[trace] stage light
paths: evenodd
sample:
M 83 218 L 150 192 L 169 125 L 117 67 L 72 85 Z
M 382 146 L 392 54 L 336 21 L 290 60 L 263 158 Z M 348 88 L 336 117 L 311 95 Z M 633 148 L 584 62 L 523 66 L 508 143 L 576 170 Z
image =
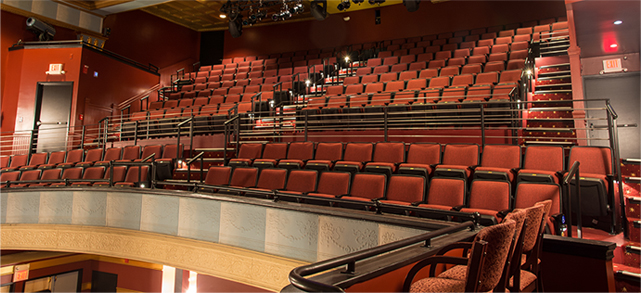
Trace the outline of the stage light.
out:
M 368 3 L 371 5 L 379 4 L 377 5 L 379 5 L 385 2 L 385 0 L 368 0 Z
M 364 2 L 364 0 L 353 0 L 351 1 L 355 4 L 361 5 L 360 4 Z
M 338 4 L 337 9 L 340 11 L 346 10 L 350 8 L 351 4 L 352 3 L 348 0 L 345 0 Z
M 38 36 L 39 41 L 48 41 L 52 40 L 56 33 L 55 28 L 35 18 L 31 17 L 26 20 L 27 29 L 31 31 Z
M 225 14 L 221 14 L 218 16 L 222 19 L 228 18 L 227 17 L 227 15 Z
M 610 48 L 616 48 L 619 46 L 616 44 L 612 44 L 611 43 Z
M 618 20 L 614 21 L 614 23 L 615 25 L 619 25 L 623 23 L 623 21 L 619 20 Z
M 350 60 L 349 56 L 346 56 L 344 59 L 347 64 Z

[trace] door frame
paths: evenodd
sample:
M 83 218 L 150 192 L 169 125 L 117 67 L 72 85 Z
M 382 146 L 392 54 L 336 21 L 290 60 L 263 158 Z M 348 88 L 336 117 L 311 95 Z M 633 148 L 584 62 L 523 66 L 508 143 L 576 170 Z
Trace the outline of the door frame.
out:
M 71 93 L 72 93 L 69 111 L 69 114 L 67 118 L 67 131 L 65 137 L 65 142 L 67 141 L 69 132 L 71 125 L 72 111 L 71 107 L 73 106 L 73 91 L 74 81 L 62 81 L 60 82 L 37 82 L 34 109 L 34 118 L 32 126 L 32 132 L 30 141 L 31 143 L 28 150 L 29 156 L 33 153 L 37 152 L 37 141 L 35 137 L 35 132 L 40 130 L 37 124 L 40 120 L 40 116 L 42 103 L 42 99 L 43 89 L 45 86 L 60 85 L 70 85 L 72 90 Z

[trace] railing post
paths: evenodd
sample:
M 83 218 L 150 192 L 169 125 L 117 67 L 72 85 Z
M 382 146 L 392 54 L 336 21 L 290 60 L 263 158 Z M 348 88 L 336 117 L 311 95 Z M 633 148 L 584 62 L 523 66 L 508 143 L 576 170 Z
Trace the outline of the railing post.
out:
M 304 140 L 307 141 L 308 141 L 308 111 L 304 111 Z
M 193 132 L 194 130 L 193 125 L 193 121 L 194 117 L 192 113 L 191 117 L 190 126 L 190 134 L 189 132 L 190 140 L 190 157 L 194 156 L 193 155 Z
M 228 137 L 228 126 L 227 124 L 223 124 L 224 137 L 223 150 L 223 165 L 226 166 L 227 166 L 227 155 Z
M 627 218 L 625 214 L 625 199 L 623 193 L 620 158 L 618 134 L 618 127 L 615 120 L 619 117 L 618 116 L 612 107 L 608 98 L 606 101 L 606 109 L 610 146 L 612 150 L 613 162 L 616 174 L 615 179 L 618 185 L 619 193 L 620 207 L 616 207 L 614 204 L 616 202 L 614 197 L 616 196 L 613 191 L 611 199 L 610 200 L 613 204 L 614 208 L 612 212 L 611 221 L 612 221 L 610 234 L 615 234 L 616 230 L 616 210 L 614 209 L 620 208 L 620 215 L 621 225 L 623 226 L 624 236 L 628 238 L 629 234 L 627 226 Z
M 484 148 L 485 146 L 486 141 L 485 126 L 485 111 L 482 103 L 479 103 L 480 112 L 481 124 L 481 147 Z
M 580 186 L 580 172 L 578 168 L 577 169 L 574 177 L 576 178 L 575 183 L 576 181 L 575 188 L 575 195 L 577 198 L 577 206 L 578 204 L 577 213 L 577 236 L 578 238 L 582 238 L 582 208 Z M 570 229 L 571 227 L 571 222 L 570 224 Z
M 84 143 L 85 139 L 86 127 L 84 124 L 82 127 L 81 137 L 80 148 L 83 149 L 84 149 Z M 122 124 L 122 119 L 121 121 L 121 126 Z
M 387 142 L 388 142 L 388 106 L 385 106 L 384 109 L 384 141 Z
M 137 136 L 138 132 L 139 121 L 135 121 L 134 124 L 134 145 L 137 145 L 138 135 Z

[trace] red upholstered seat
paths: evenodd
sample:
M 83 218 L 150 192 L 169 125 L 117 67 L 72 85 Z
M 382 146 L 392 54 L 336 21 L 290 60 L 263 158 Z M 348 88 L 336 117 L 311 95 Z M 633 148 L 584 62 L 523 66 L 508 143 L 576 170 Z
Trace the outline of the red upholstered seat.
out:
M 49 154 L 45 152 L 43 153 L 37 153 L 31 154 L 31 158 L 29 160 L 29 164 L 19 167 L 19 170 L 23 171 L 27 170 L 31 170 L 36 168 L 46 163 Z
M 252 190 L 267 192 L 271 192 L 285 188 L 285 186 L 287 179 L 287 169 L 273 168 L 262 169 L 255 187 L 250 187 L 251 191 Z M 271 198 L 272 193 L 268 195 L 260 194 L 260 197 L 264 197 Z M 255 195 L 258 193 L 253 193 L 247 190 L 246 195 Z
M 436 143 L 414 143 L 409 146 L 406 163 L 403 163 L 399 165 L 398 173 L 403 174 L 414 174 L 424 176 L 427 180 L 433 171 L 432 165 L 440 164 L 441 160 L 441 145 Z
M 523 169 L 518 171 L 517 182 L 523 181 L 548 182 L 559 183 L 559 179 L 556 173 L 564 170 L 564 156 L 562 147 L 558 146 L 528 146 L 526 149 L 523 165 Z
M 426 204 L 420 204 L 419 207 L 439 209 L 446 210 L 450 210 L 454 207 L 465 205 L 466 183 L 465 179 L 455 178 L 443 178 L 435 177 L 431 180 L 427 196 Z
M 6 183 L 9 181 L 15 183 L 20 177 L 20 171 L 6 171 L 8 172 L 4 172 L 0 173 L 0 183 L 2 184 L 1 187 L 6 189 L 7 185 Z
M 514 183 L 515 170 L 521 166 L 521 150 L 520 146 L 514 145 L 486 145 L 483 150 L 481 165 L 474 170 L 474 178 L 497 180 L 503 180 Z
M 278 166 L 279 168 L 294 169 L 300 169 L 304 167 L 307 161 L 313 159 L 314 155 L 314 142 L 291 142 L 287 154 L 287 158 L 279 161 Z
M 391 174 L 396 172 L 398 164 L 403 163 L 405 159 L 405 144 L 401 142 L 389 142 L 385 143 L 377 143 L 375 146 L 373 160 L 366 165 L 365 170 L 367 172 L 383 173 L 389 177 Z
M 443 155 L 443 160 L 441 165 L 437 165 L 434 172 L 434 176 L 449 177 L 455 177 L 467 179 L 471 177 L 472 167 L 478 165 L 479 159 L 479 146 L 476 144 L 446 144 Z
M 331 202 L 331 199 L 335 199 L 339 195 L 348 194 L 350 190 L 351 180 L 351 174 L 347 172 L 331 172 L 327 171 L 321 173 L 318 183 L 318 187 L 316 192 L 310 193 L 307 195 L 315 197 L 324 198 L 323 202 Z
M 336 171 L 347 171 L 352 173 L 359 172 L 366 163 L 372 161 L 373 147 L 374 145 L 371 143 L 348 143 L 345 147 L 344 155 L 343 156 L 343 160 L 336 162 L 334 169 Z
M 290 194 L 305 194 L 316 191 L 317 186 L 318 174 L 317 170 L 291 170 L 288 177 L 286 187 L 279 193 Z
M 63 151 L 58 151 L 56 152 L 51 152 L 49 156 L 49 158 L 46 164 L 41 164 L 37 167 L 40 169 L 47 169 L 54 168 L 59 164 L 63 163 L 65 159 L 67 152 Z
M 15 155 L 11 156 L 11 158 L 10 163 L 8 167 L 2 169 L 2 172 L 18 170 L 19 168 L 27 165 L 28 161 L 28 155 L 26 154 L 24 155 Z
M 380 209 L 384 212 L 391 212 L 401 214 L 405 213 L 402 207 L 397 206 L 407 206 L 424 201 L 425 197 L 426 180 L 423 176 L 407 175 L 395 175 L 390 176 L 385 199 L 378 200 L 381 204 Z
M 94 180 L 102 179 L 104 175 L 105 170 L 105 166 L 97 166 L 93 167 L 90 167 L 85 169 L 82 177 L 83 182 L 75 182 L 71 183 L 71 186 L 90 186 L 94 183 L 93 179 Z
M 320 143 L 317 145 L 316 154 L 314 160 L 308 161 L 305 168 L 309 169 L 322 170 L 329 170 L 333 168 L 335 163 L 343 158 L 343 143 Z
M 481 214 L 491 216 L 495 218 L 498 223 L 501 219 L 497 216 L 500 211 L 506 211 L 510 209 L 510 201 L 511 187 L 509 182 L 505 181 L 473 180 L 472 182 L 469 199 L 469 203 L 467 208 L 463 208 L 459 211 L 471 213 L 478 212 Z
M 62 173 L 62 169 L 58 168 L 52 168 L 48 169 L 44 169 L 41 174 L 40 179 L 41 180 L 56 180 L 60 179 Z M 41 183 L 31 183 L 30 182 L 29 187 L 45 187 L 50 185 L 52 183 L 48 182 L 43 182 Z
M 234 167 L 241 166 L 251 166 L 251 165 L 255 159 L 260 158 L 262 154 L 263 144 L 257 143 L 245 143 L 241 144 L 238 156 L 234 159 L 230 160 L 229 165 Z
M 18 182 L 25 181 L 32 181 L 40 179 L 40 176 L 42 172 L 42 170 L 38 169 L 34 170 L 29 170 L 21 171 L 20 177 L 18 181 Z M 19 183 L 15 184 L 13 184 L 9 187 L 16 188 L 27 187 L 32 183 Z
M 103 159 L 98 161 L 93 164 L 95 166 L 105 166 L 109 164 L 111 160 L 120 160 L 121 158 L 122 152 L 122 148 L 118 147 L 111 147 L 113 148 L 108 148 L 105 152 L 104 158 Z M 81 164 L 82 167 L 85 164 Z
M 125 181 L 125 178 L 128 168 L 127 166 L 114 166 L 107 168 L 104 174 L 103 179 L 111 179 L 111 182 L 114 183 L 121 182 Z M 96 182 L 92 184 L 95 187 L 109 187 L 111 183 L 107 182 Z
M 287 143 L 267 143 L 264 148 L 262 158 L 253 160 L 253 166 L 259 168 L 270 168 L 275 167 L 280 159 L 286 158 L 287 155 L 288 145 Z

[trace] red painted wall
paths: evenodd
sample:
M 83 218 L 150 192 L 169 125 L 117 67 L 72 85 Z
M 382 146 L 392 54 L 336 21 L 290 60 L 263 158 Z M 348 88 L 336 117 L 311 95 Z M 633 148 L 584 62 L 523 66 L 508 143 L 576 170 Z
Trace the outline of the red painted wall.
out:
M 112 58 L 90 49 L 84 49 L 82 53 L 82 57 L 79 80 L 80 84 L 78 91 L 78 114 L 84 113 L 85 118 L 84 125 L 90 125 L 97 124 L 99 120 L 109 115 L 119 115 L 120 113 L 117 108 L 117 104 L 148 90 L 159 83 L 159 76 L 116 60 Z M 136 101 L 131 104 L 133 112 L 140 110 L 140 103 Z M 155 100 L 156 92 L 151 93 L 150 99 Z M 77 125 L 83 125 L 80 121 L 76 120 Z M 94 72 L 98 72 L 98 77 L 94 77 Z M 87 73 L 84 73 L 84 68 L 87 68 Z M 74 116 L 78 120 L 78 115 Z
M 162 74 L 161 79 L 165 85 L 169 82 L 169 75 L 177 69 L 185 67 L 191 71 L 191 65 L 199 60 L 200 36 L 198 32 L 162 19 L 141 11 L 131 11 L 107 16 L 103 22 L 103 27 L 111 29 L 111 34 L 104 48 L 111 51 L 144 64 L 150 63 L 159 67 Z
M 447 32 L 521 22 L 565 15 L 565 4 L 561 1 L 450 1 L 437 4 L 422 1 L 418 10 L 410 14 L 403 5 L 394 5 L 381 8 L 381 25 L 374 25 L 374 9 L 331 15 L 323 21 L 309 21 L 261 27 L 244 27 L 242 37 L 233 39 L 227 30 L 225 36 L 225 57 L 256 55 L 320 48 L 328 48 L 368 42 L 427 35 L 443 32 Z M 349 23 L 343 20 L 343 16 L 350 16 Z
M 6 84 L 19 84 L 19 77 L 7 73 L 14 72 L 15 68 L 20 67 L 21 56 L 13 55 L 11 60 L 8 58 L 9 54 L 8 49 L 20 40 L 25 41 L 36 41 L 36 35 L 26 30 L 26 17 L 2 10 L 0 13 L 0 56 L 1 70 L 2 74 L 0 76 L 1 82 L 0 93 L 2 93 L 2 121 L 0 121 L 2 132 L 14 130 L 17 104 L 17 99 L 7 99 L 4 93 Z M 72 40 L 76 39 L 76 33 L 72 30 L 65 28 L 54 26 L 56 29 L 56 35 L 53 40 Z

